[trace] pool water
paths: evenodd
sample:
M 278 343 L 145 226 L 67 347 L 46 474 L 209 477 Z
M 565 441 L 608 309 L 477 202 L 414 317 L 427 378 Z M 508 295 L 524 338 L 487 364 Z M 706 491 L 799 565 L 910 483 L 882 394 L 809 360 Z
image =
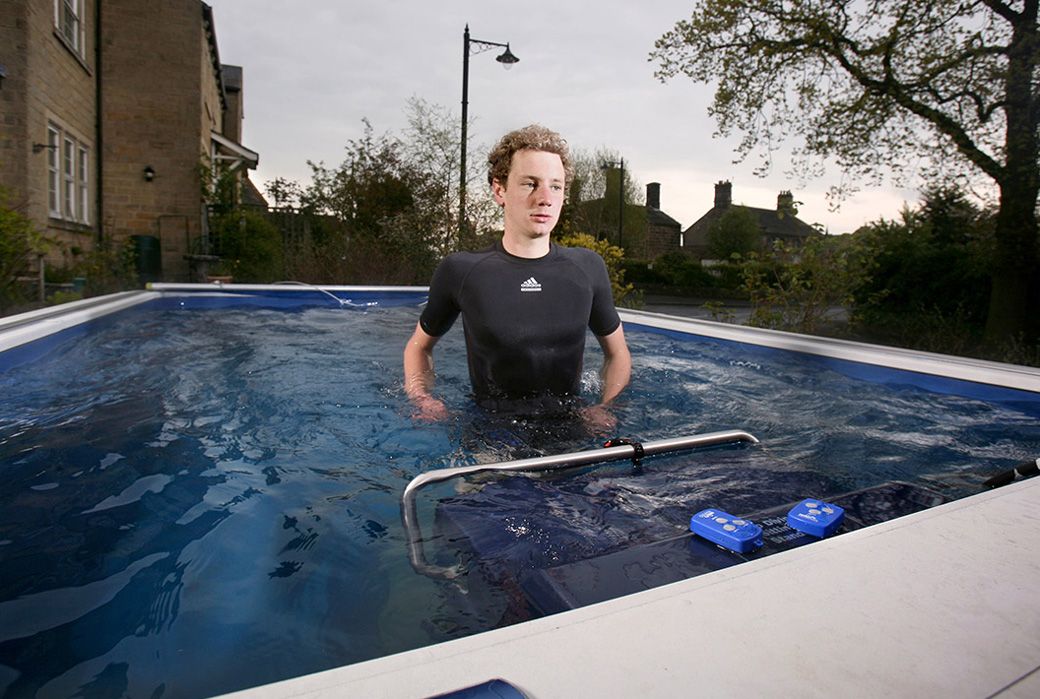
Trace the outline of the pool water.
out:
M 487 416 L 470 406 L 461 327 L 437 345 L 438 390 L 456 413 L 448 423 L 415 423 L 401 387 L 401 351 L 419 316 L 417 307 L 369 309 L 312 308 L 293 312 L 260 308 L 195 311 L 136 309 L 55 347 L 37 361 L 0 372 L 0 691 L 6 696 L 208 696 L 410 649 L 509 623 L 501 599 L 487 599 L 485 607 L 458 604 L 465 581 L 448 585 L 412 571 L 400 517 L 400 493 L 412 477 L 431 468 L 593 448 L 603 439 L 576 419 Z M 628 328 L 634 359 L 634 382 L 617 408 L 618 433 L 646 440 L 738 427 L 754 433 L 763 444 L 651 459 L 639 470 L 616 464 L 528 480 L 531 510 L 545 513 L 540 531 L 580 543 L 567 547 L 541 541 L 545 561 L 560 563 L 676 534 L 702 502 L 744 513 L 809 496 L 822 497 L 893 480 L 915 482 L 951 498 L 977 493 L 985 477 L 1040 453 L 1040 403 L 1028 401 L 987 402 L 904 385 L 859 380 L 809 357 L 702 338 L 682 338 Z M 430 523 L 439 500 L 481 491 L 480 479 L 462 485 L 450 482 L 424 490 L 420 515 Z M 434 536 L 424 543 L 440 560 L 455 559 L 452 540 Z M 599 357 L 590 342 L 585 383 L 594 400 Z M 517 522 L 517 540 L 531 544 L 530 523 Z

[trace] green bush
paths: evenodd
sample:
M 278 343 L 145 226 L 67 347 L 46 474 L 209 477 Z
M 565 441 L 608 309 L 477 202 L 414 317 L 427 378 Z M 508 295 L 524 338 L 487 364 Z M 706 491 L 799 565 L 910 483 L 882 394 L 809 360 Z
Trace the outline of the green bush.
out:
M 741 264 L 743 279 L 752 304 L 752 313 L 747 324 L 755 326 L 814 334 L 833 307 L 843 307 L 849 303 L 852 291 L 860 281 L 861 270 L 849 240 L 821 236 L 808 238 L 800 245 L 777 242 L 771 251 L 764 253 L 751 253 Z
M 220 267 L 217 271 L 231 275 L 237 283 L 269 283 L 282 280 L 284 275 L 282 235 L 280 230 L 261 213 L 245 209 L 234 209 L 214 217 L 211 227 L 211 234 L 215 240 L 216 250 L 221 259 Z
M 670 252 L 659 257 L 654 261 L 653 270 L 656 274 L 665 284 L 686 289 L 710 288 L 716 286 L 717 282 L 715 277 L 701 265 L 699 261 L 681 252 Z
M 24 300 L 17 279 L 27 268 L 32 257 L 42 254 L 46 249 L 46 242 L 43 236 L 26 216 L 8 207 L 6 192 L 0 188 L 0 312 L 4 312 L 15 304 Z
M 90 297 L 138 288 L 139 284 L 136 271 L 136 257 L 132 241 L 126 240 L 121 243 L 106 240 L 100 243 L 92 250 L 82 255 L 81 261 L 74 265 L 72 277 L 82 277 L 86 280 L 82 296 Z
M 966 354 L 970 346 L 981 341 L 989 305 L 992 220 L 956 190 L 940 188 L 928 191 L 918 210 L 905 209 L 899 221 L 879 220 L 856 233 L 865 274 L 852 293 L 852 318 L 864 333 L 893 343 L 925 350 Z
M 611 283 L 614 300 L 616 305 L 632 307 L 639 304 L 639 299 L 632 284 L 625 281 L 622 263 L 625 251 L 606 240 L 598 240 L 590 235 L 582 233 L 574 233 L 561 237 L 557 240 L 558 244 L 569 247 L 585 247 L 598 253 L 604 260 L 606 264 Z

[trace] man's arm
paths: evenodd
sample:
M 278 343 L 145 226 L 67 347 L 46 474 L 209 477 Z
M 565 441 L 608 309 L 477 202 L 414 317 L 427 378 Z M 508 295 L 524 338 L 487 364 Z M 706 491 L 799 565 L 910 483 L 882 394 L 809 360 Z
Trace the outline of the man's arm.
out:
M 631 374 L 631 357 L 625 339 L 622 325 L 618 325 L 617 329 L 608 335 L 597 338 L 604 353 L 604 360 L 602 370 L 603 387 L 601 400 L 601 404 L 609 404 L 620 394 L 629 383 Z
M 415 330 L 405 347 L 403 355 L 404 377 L 404 387 L 407 395 L 417 409 L 417 417 L 430 420 L 439 420 L 448 417 L 448 412 L 444 403 L 431 395 L 435 379 L 433 357 L 433 349 L 440 338 L 427 334 L 418 322 Z

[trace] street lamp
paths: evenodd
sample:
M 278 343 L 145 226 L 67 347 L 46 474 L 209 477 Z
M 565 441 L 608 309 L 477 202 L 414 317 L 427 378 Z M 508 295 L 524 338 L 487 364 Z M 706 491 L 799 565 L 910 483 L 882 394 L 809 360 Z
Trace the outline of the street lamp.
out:
M 618 228 L 618 247 L 623 248 L 623 221 L 624 199 L 624 159 L 622 158 L 618 161 L 609 161 L 601 164 L 601 169 L 607 170 L 608 169 L 620 168 L 618 190 L 618 209 L 619 213 Z
M 468 82 L 470 47 L 474 46 L 473 54 L 477 54 L 495 47 L 504 47 L 504 51 L 495 59 L 508 69 L 520 60 L 510 50 L 508 43 L 501 43 L 471 39 L 468 24 L 466 24 L 464 33 L 462 108 L 461 141 L 459 225 L 459 232 L 461 236 L 465 228 L 467 147 L 468 105 Z

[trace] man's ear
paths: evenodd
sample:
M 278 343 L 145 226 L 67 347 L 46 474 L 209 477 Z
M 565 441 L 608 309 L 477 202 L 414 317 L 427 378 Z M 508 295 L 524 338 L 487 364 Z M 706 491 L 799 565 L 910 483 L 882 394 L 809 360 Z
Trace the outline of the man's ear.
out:
M 491 186 L 494 199 L 499 206 L 503 206 L 505 202 L 504 197 L 505 187 L 497 178 L 492 180 Z

